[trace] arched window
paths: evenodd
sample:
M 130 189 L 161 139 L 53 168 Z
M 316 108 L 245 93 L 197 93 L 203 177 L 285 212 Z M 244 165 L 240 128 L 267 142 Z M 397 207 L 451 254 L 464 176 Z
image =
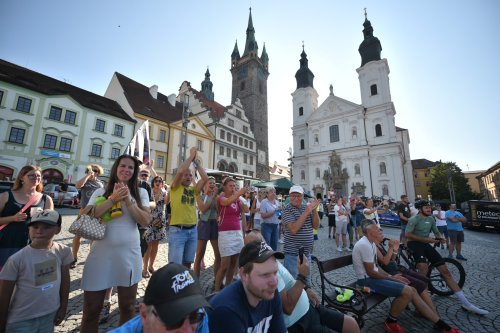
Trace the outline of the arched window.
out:
M 317 167 L 315 171 L 316 177 L 316 179 L 319 179 L 320 177 L 320 169 L 318 168 Z
M 305 179 L 305 171 L 303 170 L 301 170 L 301 180 L 304 181 Z
M 352 127 L 352 138 L 355 139 L 357 138 L 357 127 Z
M 382 136 L 382 128 L 380 124 L 376 124 L 375 129 L 376 137 L 378 137 Z
M 317 144 L 319 143 L 319 135 L 318 134 L 314 134 L 314 143 Z
M 386 166 L 385 162 L 381 162 L 379 166 L 380 168 L 380 175 L 385 175 L 387 174 L 386 170 Z
M 305 143 L 304 139 L 301 139 L 300 142 L 300 149 L 303 150 L 305 149 Z
M 384 184 L 382 187 L 382 195 L 385 196 L 389 196 L 389 192 L 388 185 Z
M 355 164 L 354 168 L 355 172 L 355 175 L 360 175 L 360 166 L 359 164 Z

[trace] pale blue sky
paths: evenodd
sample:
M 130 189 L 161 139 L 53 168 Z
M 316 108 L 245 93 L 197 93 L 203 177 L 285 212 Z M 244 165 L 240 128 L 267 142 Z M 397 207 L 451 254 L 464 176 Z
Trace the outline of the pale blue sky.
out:
M 320 104 L 329 94 L 329 85 L 333 84 L 335 95 L 360 104 L 359 82 L 356 71 L 362 61 L 357 50 L 363 38 L 363 8 L 367 6 L 368 16 L 382 45 L 382 57 L 388 59 L 390 70 L 391 96 L 396 108 L 396 125 L 410 130 L 410 157 L 457 162 L 463 171 L 486 169 L 500 160 L 498 144 L 500 136 L 500 68 L 497 63 L 500 55 L 500 1 L 494 0 L 346 1 L 334 0 L 284 1 L 255 0 L 251 1 L 219 0 L 215 1 L 105 0 L 68 1 L 64 0 L 3 0 L 0 4 L 0 58 L 103 95 L 115 70 L 147 86 L 157 84 L 163 94 L 177 93 L 182 81 L 187 80 L 198 90 L 208 65 L 216 100 L 223 105 L 230 104 L 231 90 L 230 57 L 236 39 L 243 53 L 250 4 L 260 53 L 265 42 L 269 58 L 268 101 L 269 107 L 270 159 L 286 165 L 287 151 L 292 145 L 292 101 L 291 94 L 296 88 L 295 77 L 304 40 L 310 68 L 315 75 L 314 85 L 319 94 Z

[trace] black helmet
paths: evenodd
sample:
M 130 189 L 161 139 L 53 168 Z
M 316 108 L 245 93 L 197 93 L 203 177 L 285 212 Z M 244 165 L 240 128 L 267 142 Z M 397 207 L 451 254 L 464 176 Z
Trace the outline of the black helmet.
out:
M 414 207 L 417 209 L 419 209 L 425 206 L 431 206 L 431 203 L 427 200 L 419 200 L 415 202 Z

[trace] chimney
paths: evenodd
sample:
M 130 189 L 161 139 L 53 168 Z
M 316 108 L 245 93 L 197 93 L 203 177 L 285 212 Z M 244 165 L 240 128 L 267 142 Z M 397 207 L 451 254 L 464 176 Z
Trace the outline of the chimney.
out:
M 158 86 L 156 85 L 154 85 L 149 88 L 149 91 L 151 95 L 154 99 L 157 99 L 158 91 Z
M 176 99 L 176 94 L 172 94 L 168 96 L 168 100 L 171 105 L 175 107 Z

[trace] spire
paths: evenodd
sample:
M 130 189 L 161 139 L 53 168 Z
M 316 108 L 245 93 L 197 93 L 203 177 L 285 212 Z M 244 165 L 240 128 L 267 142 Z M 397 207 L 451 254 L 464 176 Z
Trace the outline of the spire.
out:
M 268 65 L 269 59 L 266 49 L 265 44 L 264 42 L 263 49 L 263 50 L 260 58 L 265 68 L 268 69 Z
M 205 75 L 205 79 L 206 80 L 202 81 L 201 86 L 202 87 L 201 92 L 208 100 L 214 100 L 214 94 L 212 90 L 213 85 L 210 79 L 210 73 L 207 65 L 207 69 Z
M 296 72 L 295 76 L 297 83 L 297 89 L 302 88 L 310 87 L 313 88 L 313 83 L 314 75 L 312 72 L 308 67 L 308 62 L 307 55 L 305 52 L 304 47 L 304 43 L 302 44 L 303 50 L 301 54 L 300 65 L 300 69 Z
M 365 9 L 365 20 L 363 24 L 364 28 L 363 30 L 364 38 L 363 42 L 360 45 L 358 50 L 361 56 L 362 60 L 361 66 L 363 66 L 367 63 L 371 61 L 381 60 L 381 51 L 382 49 L 381 44 L 378 38 L 373 36 L 373 32 L 374 30 L 370 22 L 367 18 L 366 7 Z
M 237 43 L 237 41 L 236 39 L 235 45 L 233 51 L 231 55 L 231 58 L 234 62 L 234 60 L 238 60 L 240 59 L 240 55 Z
M 249 15 L 248 26 L 246 32 L 247 37 L 246 38 L 245 49 L 243 55 L 243 56 L 252 55 L 257 56 L 258 49 L 258 45 L 255 39 L 255 30 L 253 26 L 253 24 L 251 12 L 251 6 Z

